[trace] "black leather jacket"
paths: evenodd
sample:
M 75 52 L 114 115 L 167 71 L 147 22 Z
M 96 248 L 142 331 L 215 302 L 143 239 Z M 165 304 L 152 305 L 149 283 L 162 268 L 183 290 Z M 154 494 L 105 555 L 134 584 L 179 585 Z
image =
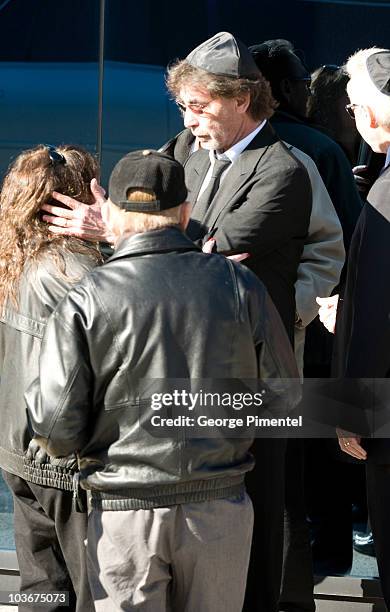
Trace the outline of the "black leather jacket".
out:
M 27 398 L 35 431 L 50 453 L 60 455 L 79 450 L 82 486 L 92 490 L 92 503 L 99 508 L 118 510 L 155 507 L 228 496 L 242 491 L 245 472 L 253 468 L 253 459 L 249 451 L 252 439 L 191 438 L 176 430 L 164 437 L 154 437 L 142 424 L 148 411 L 138 392 L 143 380 L 220 378 L 229 379 L 256 379 L 259 375 L 275 377 L 298 377 L 294 357 L 280 319 L 262 284 L 249 270 L 219 255 L 205 255 L 176 227 L 124 237 L 107 263 L 86 276 L 63 300 L 49 321 L 43 342 L 40 371 L 41 406 Z M 36 385 L 30 393 L 35 396 Z
M 62 257 L 68 278 L 60 274 L 47 253 L 42 255 L 39 263 L 27 266 L 20 283 L 18 308 L 8 305 L 0 317 L 0 413 L 1 417 L 0 440 L 0 466 L 5 470 L 37 484 L 45 485 L 68 490 L 73 489 L 73 477 L 76 466 L 75 456 L 62 459 L 55 459 L 47 456 L 35 445 L 30 443 L 32 433 L 29 429 L 24 394 L 26 390 L 38 375 L 41 343 L 47 319 L 71 286 L 71 279 L 78 280 L 96 264 L 86 256 L 74 255 L 64 251 Z

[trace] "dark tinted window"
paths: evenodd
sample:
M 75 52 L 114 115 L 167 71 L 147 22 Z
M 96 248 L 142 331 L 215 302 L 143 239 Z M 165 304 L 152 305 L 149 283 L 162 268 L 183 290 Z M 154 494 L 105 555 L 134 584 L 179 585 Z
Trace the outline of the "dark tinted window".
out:
M 99 0 L 9 0 L 8 4 L 0 1 L 0 53 L 1 61 L 40 62 L 86 62 L 97 61 L 99 9 Z

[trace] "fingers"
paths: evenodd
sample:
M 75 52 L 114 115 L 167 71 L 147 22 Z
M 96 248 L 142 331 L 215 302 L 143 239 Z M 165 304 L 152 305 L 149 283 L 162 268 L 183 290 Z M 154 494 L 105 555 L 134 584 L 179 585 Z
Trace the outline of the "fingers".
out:
M 317 297 L 316 301 L 320 306 L 318 314 L 320 320 L 326 328 L 330 333 L 334 333 L 335 331 L 337 308 L 339 296 L 338 294 L 327 298 L 323 298 Z
M 50 213 L 58 218 L 65 219 L 72 219 L 76 216 L 75 215 L 74 209 L 70 210 L 48 204 L 44 204 L 40 209 Z M 42 218 L 47 221 L 48 220 L 46 215 Z M 51 217 L 49 218 L 53 218 L 55 217 Z
M 316 302 L 321 306 L 327 307 L 328 308 L 332 308 L 338 303 L 339 295 L 340 294 L 336 294 L 334 295 L 326 298 L 316 297 Z
M 356 174 L 363 171 L 363 172 L 368 170 L 369 166 L 365 164 L 361 165 L 358 165 L 353 167 L 352 170 L 353 173 Z
M 360 444 L 360 437 L 356 436 L 352 436 L 348 437 L 339 437 L 339 444 L 342 451 L 359 460 L 366 460 L 367 456 L 367 452 L 365 450 Z
M 329 333 L 334 334 L 335 332 L 335 319 L 330 319 L 324 320 L 320 319 L 322 323 Z
M 48 227 L 49 231 L 53 233 L 58 235 L 69 236 L 73 236 L 84 240 L 91 241 L 95 242 L 100 240 L 92 233 L 90 234 L 81 228 L 72 226 L 67 228 L 61 226 L 59 227 L 55 225 L 49 225 Z
M 370 177 L 365 177 L 364 175 L 369 169 L 369 165 L 358 165 L 354 167 L 353 166 L 352 171 L 356 185 L 359 190 L 364 192 L 371 183 Z M 360 176 L 362 172 L 363 176 Z
M 55 191 L 52 192 L 52 197 L 56 200 L 60 202 L 68 207 L 73 210 L 75 210 L 81 206 L 82 204 L 69 196 L 64 195 Z M 62 208 L 59 210 L 63 210 Z
M 210 238 L 203 244 L 202 249 L 203 253 L 211 254 L 216 244 L 216 240 L 212 238 Z M 231 261 L 239 262 L 244 260 L 250 257 L 250 253 L 240 253 L 238 254 L 231 255 L 226 258 L 233 260 Z
M 327 319 L 336 319 L 336 309 L 333 305 L 333 307 L 325 306 L 321 306 L 321 307 L 318 312 L 318 316 L 320 317 L 320 321 L 324 322 Z
M 96 179 L 97 178 L 92 178 L 90 186 L 91 192 L 95 199 L 96 203 L 101 203 L 105 201 L 105 196 L 106 192 L 104 188 L 100 185 Z
M 42 219 L 46 222 L 64 228 L 69 227 L 72 225 L 73 221 L 71 217 L 63 217 L 48 215 L 43 215 Z M 52 211 L 53 213 L 56 211 Z
M 365 186 L 370 184 L 370 179 L 362 177 L 363 176 L 358 175 L 354 175 L 356 184 Z
M 209 254 L 213 252 L 213 249 L 216 243 L 215 239 L 211 238 L 210 238 L 203 244 L 202 249 L 203 253 L 207 253 Z
M 236 262 L 239 262 L 244 260 L 250 257 L 250 254 L 248 253 L 239 253 L 241 254 L 237 254 L 229 256 L 228 257 L 228 258 Z
M 320 317 L 321 322 L 327 330 L 329 332 L 333 334 L 335 333 L 336 320 L 336 316 L 330 317 Z

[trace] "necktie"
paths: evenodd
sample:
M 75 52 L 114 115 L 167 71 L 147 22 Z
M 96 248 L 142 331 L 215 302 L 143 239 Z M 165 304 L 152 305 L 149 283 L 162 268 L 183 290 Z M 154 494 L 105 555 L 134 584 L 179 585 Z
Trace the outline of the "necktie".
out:
M 227 169 L 231 162 L 229 159 L 215 159 L 210 180 L 206 188 L 197 201 L 193 209 L 192 218 L 197 220 L 202 221 L 219 187 L 222 173 Z

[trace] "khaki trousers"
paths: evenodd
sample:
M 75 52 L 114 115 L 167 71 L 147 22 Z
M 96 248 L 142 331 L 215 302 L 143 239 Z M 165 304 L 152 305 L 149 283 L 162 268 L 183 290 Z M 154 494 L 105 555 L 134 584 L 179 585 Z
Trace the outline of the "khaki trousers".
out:
M 146 510 L 112 511 L 91 510 L 88 528 L 88 574 L 97 612 L 135 611 L 150 612 L 242 612 L 253 525 L 253 513 L 252 504 L 247 493 L 236 497 Z

